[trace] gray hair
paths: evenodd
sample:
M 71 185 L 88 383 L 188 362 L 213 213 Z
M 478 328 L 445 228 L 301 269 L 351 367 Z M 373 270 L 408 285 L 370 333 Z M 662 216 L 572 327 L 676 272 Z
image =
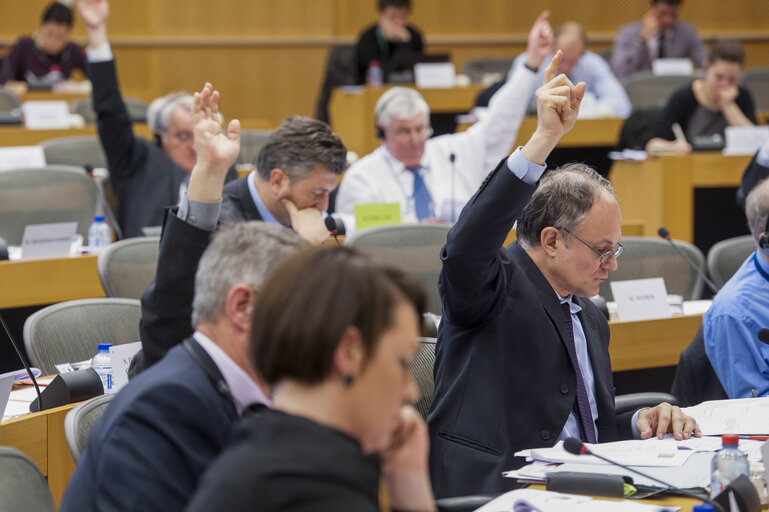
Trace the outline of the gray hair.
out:
M 757 242 L 761 235 L 766 229 L 767 218 L 769 217 L 769 179 L 764 179 L 755 186 L 747 196 L 745 206 L 748 226 L 755 241 Z
M 429 121 L 430 108 L 419 92 L 414 89 L 403 87 L 393 87 L 381 95 L 376 104 L 375 111 L 376 123 L 385 131 L 389 125 L 390 119 L 393 118 L 404 120 L 411 119 L 420 114 L 424 114 Z
M 171 114 L 176 107 L 180 105 L 191 112 L 193 105 L 193 96 L 185 92 L 178 91 L 156 99 L 152 101 L 147 110 L 147 122 L 152 133 L 158 134 L 165 134 L 167 130 Z
M 279 168 L 294 182 L 307 177 L 314 166 L 319 165 L 340 176 L 347 166 L 347 150 L 340 138 L 331 129 L 328 123 L 302 116 L 292 116 L 285 119 L 277 129 L 271 133 L 265 146 L 260 150 L 255 164 L 261 178 L 268 182 L 272 169 Z
M 547 174 L 543 177 L 534 193 L 524 208 L 517 226 L 517 238 L 524 249 L 529 250 L 539 246 L 541 233 L 547 226 L 576 232 L 581 226 L 596 197 L 604 190 L 616 199 L 613 188 L 609 181 L 584 163 L 571 163 L 563 166 Z M 567 244 L 570 240 L 569 234 L 564 234 Z
M 192 321 L 194 326 L 203 322 L 214 323 L 224 311 L 229 290 L 238 284 L 246 284 L 256 291 L 260 290 L 264 280 L 273 268 L 277 266 L 284 257 L 298 248 L 305 246 L 309 243 L 293 231 L 277 224 L 254 221 L 243 223 L 235 223 L 225 227 L 214 235 L 210 244 L 205 251 L 199 263 L 195 278 L 195 294 L 192 307 Z

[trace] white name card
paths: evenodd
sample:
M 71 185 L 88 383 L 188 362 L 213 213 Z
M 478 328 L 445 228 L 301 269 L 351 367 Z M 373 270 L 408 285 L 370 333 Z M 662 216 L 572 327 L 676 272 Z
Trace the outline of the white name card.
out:
M 723 153 L 726 155 L 753 155 L 766 140 L 769 140 L 769 126 L 730 126 L 725 129 L 725 134 L 726 144 Z
M 22 104 L 22 111 L 26 129 L 67 129 L 70 127 L 69 114 L 69 106 L 66 101 L 27 101 Z
M 451 88 L 455 86 L 456 71 L 452 63 L 417 63 L 414 67 L 415 84 L 419 88 Z
M 22 259 L 28 259 L 69 256 L 72 243 L 73 237 L 77 228 L 77 222 L 62 222 L 49 224 L 27 225 L 25 228 L 22 239 Z
M 17 147 L 0 147 L 0 171 L 24 168 L 40 168 L 45 167 L 46 163 L 44 152 L 41 146 L 19 146 Z
M 611 282 L 610 284 L 617 307 L 618 316 L 620 321 L 628 321 L 645 320 L 672 317 L 663 277 L 656 278 Z
M 692 61 L 686 58 L 666 58 L 664 59 L 655 59 L 652 63 L 652 71 L 654 75 L 662 76 L 679 75 L 692 75 L 694 71 Z
M 112 393 L 116 393 L 128 383 L 128 369 L 132 360 L 135 355 L 142 347 L 140 342 L 129 343 L 111 346 L 109 351 L 112 359 L 113 381 Z

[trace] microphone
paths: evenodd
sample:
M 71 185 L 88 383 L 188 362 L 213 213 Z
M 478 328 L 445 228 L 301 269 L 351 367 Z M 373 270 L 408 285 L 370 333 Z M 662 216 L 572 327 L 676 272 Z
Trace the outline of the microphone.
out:
M 454 152 L 450 153 L 449 158 L 451 165 L 451 222 L 453 225 L 456 221 L 456 197 L 455 190 L 456 172 L 456 168 L 455 164 L 456 156 Z
M 769 345 L 769 329 L 765 328 L 763 328 L 758 331 L 758 339 L 763 343 Z
M 8 338 L 15 350 L 36 390 L 37 398 L 37 402 L 40 406 L 39 410 L 43 410 L 42 405 L 42 398 L 39 386 L 35 377 L 15 340 L 12 335 L 2 315 L 0 315 L 0 320 Z
M 713 500 L 683 489 L 674 486 L 664 481 L 635 469 L 633 467 L 627 466 L 591 451 L 578 439 L 571 437 L 563 441 L 563 448 L 569 453 L 576 455 L 591 455 L 608 463 L 647 478 L 664 486 L 667 491 L 671 491 L 693 499 L 704 501 L 714 506 L 720 512 L 727 512 L 721 504 Z
M 329 231 L 333 235 L 346 235 L 346 229 L 344 221 L 341 217 L 334 214 L 330 214 L 325 217 L 324 221 L 325 225 Z
M 688 255 L 679 249 L 672 240 L 670 232 L 663 226 L 658 229 L 658 235 L 669 242 L 673 248 L 689 265 L 704 281 L 712 291 L 714 294 L 718 292 L 718 288 L 707 276 L 704 271 L 695 264 Z

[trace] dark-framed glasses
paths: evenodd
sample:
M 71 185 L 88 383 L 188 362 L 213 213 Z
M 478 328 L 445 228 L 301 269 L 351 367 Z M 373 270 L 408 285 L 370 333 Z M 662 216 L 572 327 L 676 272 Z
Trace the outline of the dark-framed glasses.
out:
M 623 253 L 624 247 L 618 242 L 615 247 L 615 248 L 606 252 L 602 253 L 591 245 L 586 242 L 580 238 L 575 234 L 569 230 L 565 228 L 558 228 L 572 236 L 599 256 L 601 264 L 604 264 L 607 260 L 613 256 L 617 258 Z

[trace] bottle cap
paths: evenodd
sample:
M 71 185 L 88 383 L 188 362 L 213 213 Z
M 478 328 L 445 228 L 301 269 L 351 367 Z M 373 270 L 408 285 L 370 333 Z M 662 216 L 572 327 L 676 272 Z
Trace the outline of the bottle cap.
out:
M 739 435 L 735 434 L 723 434 L 722 437 L 722 442 L 723 446 L 737 446 L 739 443 Z
M 102 215 L 97 215 L 95 216 L 94 217 L 94 222 L 103 222 L 105 221 L 105 217 Z
M 715 512 L 715 508 L 711 504 L 703 503 L 704 504 L 697 505 L 692 508 L 692 512 Z
M 379 67 L 380 65 L 379 61 L 377 60 L 373 60 L 371 61 L 370 62 L 369 67 Z
M 112 346 L 112 343 L 99 343 L 98 346 L 98 351 L 106 351 L 108 352 L 110 347 Z

